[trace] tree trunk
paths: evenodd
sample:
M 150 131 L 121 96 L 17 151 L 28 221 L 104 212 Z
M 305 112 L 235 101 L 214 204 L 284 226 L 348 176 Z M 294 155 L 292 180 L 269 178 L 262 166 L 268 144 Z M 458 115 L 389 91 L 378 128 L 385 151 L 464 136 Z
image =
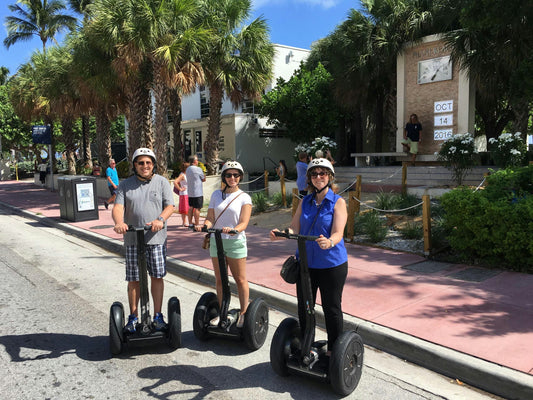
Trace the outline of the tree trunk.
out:
M 146 147 L 153 148 L 153 140 L 151 132 L 151 103 L 150 92 L 146 89 L 141 81 L 137 81 L 132 84 L 130 95 L 128 97 L 128 113 L 130 117 L 128 121 L 129 125 L 129 153 L 130 159 L 136 149 L 140 147 Z
M 384 118 L 384 104 L 383 95 L 378 93 L 377 96 L 375 107 L 375 152 L 382 152 L 383 148 Z
M 182 118 L 181 113 L 181 97 L 177 89 L 169 89 L 169 102 L 170 114 L 172 118 L 172 132 L 173 142 L 172 163 L 181 166 L 185 160 L 184 149 L 181 133 L 181 122 Z
M 166 93 L 166 86 L 163 81 L 160 72 L 161 67 L 156 59 L 153 63 L 153 75 L 154 79 L 153 86 L 153 93 L 155 101 L 154 135 L 154 147 L 153 147 L 157 160 L 157 173 L 167 177 L 167 170 L 168 162 L 167 158 L 169 134 L 167 129 L 166 112 L 168 103 Z
M 68 114 L 64 114 L 61 120 L 62 126 L 63 140 L 65 147 L 65 151 L 67 160 L 68 168 L 68 175 L 75 175 L 76 173 L 75 153 L 76 147 L 74 138 L 73 123 L 73 119 L 72 115 Z
M 221 85 L 218 82 L 209 87 L 210 91 L 210 106 L 208 124 L 208 134 L 205 143 L 205 155 L 207 172 L 211 175 L 216 173 L 216 168 L 219 152 L 219 142 L 221 122 L 221 115 L 222 101 L 224 92 Z
M 109 160 L 111 157 L 111 148 L 110 129 L 111 123 L 110 123 L 108 115 L 106 111 L 105 106 L 99 106 L 96 112 L 96 134 L 98 147 L 98 151 L 99 155 L 98 159 L 102 168 L 107 168 L 109 165 Z
M 82 125 L 83 148 L 82 150 L 83 154 L 82 158 L 83 162 L 83 166 L 87 166 L 92 169 L 93 166 L 92 163 L 91 142 L 90 137 L 89 118 L 86 114 L 81 117 Z

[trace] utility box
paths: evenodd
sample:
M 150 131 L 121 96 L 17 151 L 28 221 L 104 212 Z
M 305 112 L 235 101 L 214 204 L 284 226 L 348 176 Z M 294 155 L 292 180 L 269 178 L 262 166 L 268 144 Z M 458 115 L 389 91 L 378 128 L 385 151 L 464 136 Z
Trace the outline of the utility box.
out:
M 96 186 L 96 178 L 88 176 L 79 176 L 71 175 L 58 178 L 58 187 L 60 199 L 60 218 L 74 222 L 99 219 Z

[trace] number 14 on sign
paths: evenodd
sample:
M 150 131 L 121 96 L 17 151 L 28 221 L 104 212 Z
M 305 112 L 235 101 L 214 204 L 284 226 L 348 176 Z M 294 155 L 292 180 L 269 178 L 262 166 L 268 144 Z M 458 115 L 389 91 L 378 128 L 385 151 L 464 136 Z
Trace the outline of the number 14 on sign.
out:
M 448 114 L 444 115 L 434 116 L 434 125 L 435 127 L 440 126 L 449 126 L 453 125 L 453 114 Z

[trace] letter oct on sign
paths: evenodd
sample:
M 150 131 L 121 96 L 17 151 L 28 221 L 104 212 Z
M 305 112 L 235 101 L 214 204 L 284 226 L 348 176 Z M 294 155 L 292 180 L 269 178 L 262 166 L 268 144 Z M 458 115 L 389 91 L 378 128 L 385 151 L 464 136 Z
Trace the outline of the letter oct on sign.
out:
M 448 113 L 453 111 L 453 100 L 445 100 L 447 101 L 442 101 L 434 102 L 434 113 Z

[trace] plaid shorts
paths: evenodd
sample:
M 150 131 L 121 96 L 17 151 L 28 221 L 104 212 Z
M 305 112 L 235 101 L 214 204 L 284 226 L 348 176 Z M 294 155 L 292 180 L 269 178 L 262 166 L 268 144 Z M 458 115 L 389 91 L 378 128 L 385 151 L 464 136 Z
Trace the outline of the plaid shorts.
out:
M 166 274 L 166 244 L 159 244 L 155 245 L 146 245 L 146 255 L 147 269 L 151 277 L 158 278 L 163 278 Z M 139 281 L 139 275 L 137 251 L 137 246 L 133 245 L 134 246 L 126 246 L 126 253 L 125 257 L 126 263 L 126 281 Z

